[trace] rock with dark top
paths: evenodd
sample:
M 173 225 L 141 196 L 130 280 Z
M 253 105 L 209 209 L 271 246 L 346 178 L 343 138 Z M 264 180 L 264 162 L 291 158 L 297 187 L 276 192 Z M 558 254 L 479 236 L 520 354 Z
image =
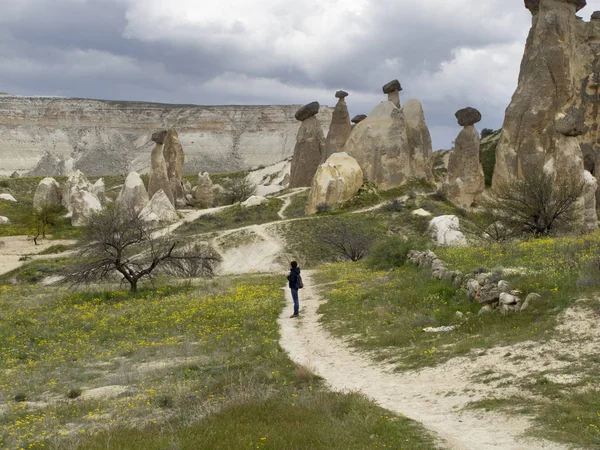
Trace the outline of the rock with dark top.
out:
M 382 89 L 383 93 L 387 94 L 392 93 L 396 91 L 402 91 L 402 88 L 400 82 L 396 79 L 384 85 Z
M 367 115 L 361 114 L 360 115 L 356 115 L 351 121 L 352 123 L 357 124 L 361 122 L 367 118 Z
M 336 96 L 339 99 L 335 108 L 326 141 L 327 141 L 327 150 L 323 157 L 321 162 L 324 163 L 332 154 L 341 152 L 352 130 L 352 127 L 347 105 L 345 100 L 345 96 L 338 97 L 336 93 Z
M 315 116 L 319 111 L 320 105 L 318 102 L 312 102 L 306 105 L 305 105 L 298 110 L 295 115 L 296 120 L 301 121 L 307 120 L 311 117 Z
M 460 126 L 468 126 L 473 125 L 481 121 L 482 117 L 480 112 L 476 109 L 471 107 L 467 107 L 456 112 L 456 117 Z
M 542 0 L 525 0 L 525 7 L 530 10 L 533 15 L 538 14 Z M 576 6 L 576 11 L 583 9 L 587 4 L 587 0 L 559 0 L 559 2 L 572 4 Z
M 600 11 L 595 11 L 591 16 L 591 20 L 600 20 Z
M 297 137 L 293 157 L 291 163 L 289 188 L 310 187 L 316 172 L 323 158 L 327 153 L 328 146 L 323 133 L 320 122 L 313 115 L 302 121 Z
M 16 171 L 15 171 L 11 174 L 10 178 L 13 179 L 15 179 L 20 177 L 20 174 Z
M 336 92 L 335 97 L 339 99 L 341 99 L 347 97 L 349 95 L 346 91 L 340 90 Z
M 583 135 L 585 132 L 585 119 L 583 111 L 577 108 L 573 108 L 563 117 L 557 120 L 556 121 L 556 131 L 561 134 L 565 136 L 574 137 Z

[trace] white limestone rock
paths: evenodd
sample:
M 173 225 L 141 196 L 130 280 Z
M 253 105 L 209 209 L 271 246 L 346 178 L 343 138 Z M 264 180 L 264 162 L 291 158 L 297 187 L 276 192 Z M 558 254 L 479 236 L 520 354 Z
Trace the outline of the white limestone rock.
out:
M 143 221 L 148 222 L 171 223 L 175 222 L 179 220 L 179 216 L 175 208 L 172 204 L 170 200 L 162 189 L 160 189 L 140 212 L 140 217 Z
M 91 187 L 90 183 L 81 171 L 77 170 L 70 175 L 67 180 L 63 189 L 62 200 L 62 204 L 71 214 L 72 210 L 72 204 L 78 196 L 80 191 L 90 191 Z
M 195 206 L 202 208 L 208 208 L 212 206 L 214 201 L 214 194 L 213 183 L 211 179 L 209 174 L 206 172 L 198 175 L 198 182 L 197 186 L 193 189 L 193 202 Z
M 459 229 L 460 224 L 457 216 L 451 215 L 442 216 L 436 217 L 430 222 L 429 231 L 438 244 L 442 246 L 459 247 L 467 246 L 467 241 L 463 233 Z
M 17 203 L 17 200 L 10 194 L 3 193 L 5 194 L 0 194 L 0 200 L 6 201 L 14 203 Z
M 106 202 L 105 191 L 105 183 L 103 178 L 99 178 L 90 188 L 90 192 L 94 194 L 100 201 L 103 206 Z
M 252 196 L 245 201 L 241 203 L 241 206 L 247 208 L 258 206 L 268 203 L 269 200 L 267 198 L 260 196 Z
M 72 203 L 72 218 L 71 216 L 72 225 L 76 227 L 81 227 L 86 225 L 88 219 L 95 213 L 102 211 L 102 205 L 99 199 L 93 194 L 87 191 L 81 190 L 75 197 Z
M 59 183 L 53 178 L 48 177 L 43 179 L 39 184 L 34 195 L 33 205 L 35 209 L 39 210 L 43 205 L 54 206 L 60 206 L 62 193 Z
M 149 201 L 148 193 L 140 176 L 137 172 L 131 172 L 127 177 L 125 183 L 122 188 L 117 200 L 119 207 L 124 210 L 139 214 Z
M 411 213 L 413 216 L 422 217 L 431 217 L 433 214 L 421 208 L 416 210 Z
M 11 223 L 10 219 L 4 216 L 0 216 L 0 225 L 6 225 Z
M 325 163 L 319 166 L 313 180 L 311 191 L 306 210 L 307 215 L 316 213 L 319 205 L 324 204 L 333 207 L 337 206 L 353 197 L 360 189 L 363 183 L 363 173 L 357 161 L 346 153 L 342 152 L 332 154 Z

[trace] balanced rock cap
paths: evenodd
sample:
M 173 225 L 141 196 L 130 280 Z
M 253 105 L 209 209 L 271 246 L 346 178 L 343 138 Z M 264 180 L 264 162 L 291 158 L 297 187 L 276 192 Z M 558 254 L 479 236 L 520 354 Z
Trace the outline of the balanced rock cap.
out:
M 388 94 L 397 91 L 402 91 L 402 88 L 400 82 L 396 79 L 384 85 L 382 89 L 383 89 L 383 93 Z
M 361 114 L 362 115 L 357 115 L 350 121 L 353 123 L 357 124 L 361 122 L 367 118 L 367 115 Z
M 342 99 L 348 96 L 349 95 L 346 91 L 340 90 L 336 92 L 335 97 L 339 99 Z
M 542 0 L 525 0 L 525 7 L 530 10 L 533 15 L 537 14 L 539 11 L 539 6 Z M 576 11 L 579 11 L 587 5 L 587 0 L 562 0 L 563 2 L 573 4 L 576 6 Z
M 296 112 L 295 117 L 298 121 L 303 121 L 311 117 L 316 115 L 319 111 L 320 105 L 318 102 L 312 102 L 302 107 Z
M 600 11 L 596 11 L 592 14 L 591 19 L 594 20 L 600 20 Z
M 473 125 L 481 121 L 482 117 L 481 113 L 476 109 L 471 107 L 467 107 L 456 112 L 455 116 L 458 120 L 459 126 L 468 126 Z
M 160 131 L 153 134 L 151 140 L 156 143 L 159 144 L 164 144 L 168 133 L 167 132 L 166 130 L 162 130 L 164 131 Z

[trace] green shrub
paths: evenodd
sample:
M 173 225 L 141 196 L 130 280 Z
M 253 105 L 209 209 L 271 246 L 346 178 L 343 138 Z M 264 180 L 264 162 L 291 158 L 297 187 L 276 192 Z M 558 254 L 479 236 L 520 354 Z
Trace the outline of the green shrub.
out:
M 13 398 L 15 402 L 19 402 L 20 403 L 25 402 L 29 399 L 28 398 L 27 394 L 23 393 L 24 392 L 20 392 L 16 394 L 15 395 Z
M 394 236 L 383 240 L 374 246 L 367 261 L 368 267 L 379 270 L 387 269 L 401 266 L 405 264 L 407 260 L 408 254 L 413 248 L 412 242 L 401 237 L 397 236 Z
M 67 394 L 67 398 L 72 399 L 74 399 L 80 397 L 82 394 L 82 390 L 79 388 L 72 388 L 74 389 L 70 389 Z

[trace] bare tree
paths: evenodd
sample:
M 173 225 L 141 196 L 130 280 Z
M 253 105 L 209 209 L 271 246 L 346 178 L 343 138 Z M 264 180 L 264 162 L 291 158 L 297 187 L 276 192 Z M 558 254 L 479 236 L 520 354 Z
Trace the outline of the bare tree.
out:
M 579 200 L 585 191 L 586 185 L 584 179 L 570 179 L 566 178 L 558 180 L 542 169 L 527 174 L 527 178 L 499 185 L 493 191 L 489 199 L 483 202 L 484 210 L 498 218 L 497 222 L 508 229 L 521 233 L 530 233 L 536 235 L 547 235 L 561 227 L 568 228 L 572 223 L 573 218 L 578 209 Z
M 371 248 L 374 241 L 374 237 L 373 230 L 359 223 L 352 223 L 350 224 L 343 220 L 337 220 L 320 229 L 316 230 L 317 234 L 316 239 L 319 243 L 327 246 L 345 258 L 355 262 L 363 259 Z
M 83 263 L 74 267 L 64 280 L 76 284 L 83 283 L 87 284 L 107 279 L 116 274 L 129 283 L 131 292 L 136 292 L 139 280 L 145 278 L 151 278 L 155 272 L 161 272 L 176 276 L 212 276 L 216 263 L 221 259 L 211 248 L 194 245 L 187 245 L 164 234 L 157 226 L 153 226 L 143 221 L 135 214 L 126 212 L 113 205 L 89 218 L 81 242 L 82 246 L 79 255 Z
M 237 175 L 227 179 L 222 183 L 225 191 L 223 195 L 225 200 L 228 204 L 232 204 L 244 201 L 257 193 L 257 186 L 245 175 Z
M 46 237 L 46 233 L 50 231 L 51 228 L 56 226 L 60 219 L 61 208 L 54 205 L 42 204 L 39 208 L 32 208 L 30 217 L 31 219 L 31 226 L 33 233 L 33 238 L 35 245 L 38 245 L 38 239 L 41 237 L 45 239 Z

